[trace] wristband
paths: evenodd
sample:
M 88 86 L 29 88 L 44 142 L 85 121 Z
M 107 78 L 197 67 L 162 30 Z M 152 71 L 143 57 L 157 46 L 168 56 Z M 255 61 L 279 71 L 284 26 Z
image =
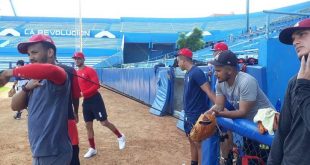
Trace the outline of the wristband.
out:
M 22 85 L 22 90 L 27 93 L 31 91 L 31 90 L 26 88 L 26 84 Z

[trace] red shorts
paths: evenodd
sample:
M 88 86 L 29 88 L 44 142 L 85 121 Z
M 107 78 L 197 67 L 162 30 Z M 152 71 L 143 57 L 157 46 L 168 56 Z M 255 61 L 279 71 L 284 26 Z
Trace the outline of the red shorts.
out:
M 76 124 L 76 122 L 73 118 L 73 120 L 68 120 L 68 132 L 72 145 L 78 145 L 79 143 L 78 132 Z

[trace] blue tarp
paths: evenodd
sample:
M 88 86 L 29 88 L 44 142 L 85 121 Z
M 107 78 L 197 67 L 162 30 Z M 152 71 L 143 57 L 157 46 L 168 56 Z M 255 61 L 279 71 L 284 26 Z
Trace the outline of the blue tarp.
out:
M 171 88 L 171 75 L 169 74 L 169 70 L 160 70 L 158 74 L 157 90 L 155 99 L 150 110 L 151 113 L 160 116 L 162 116 L 168 113 L 167 111 L 168 109 L 170 96 Z

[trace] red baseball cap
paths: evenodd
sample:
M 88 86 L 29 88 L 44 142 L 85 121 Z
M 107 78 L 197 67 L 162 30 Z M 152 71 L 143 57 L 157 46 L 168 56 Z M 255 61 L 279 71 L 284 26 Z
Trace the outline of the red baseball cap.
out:
M 76 58 L 80 58 L 85 59 L 84 54 L 81 52 L 75 52 L 72 58 L 75 59 Z
M 179 50 L 177 54 L 177 55 L 181 55 L 189 58 L 192 58 L 193 54 L 191 50 L 187 48 L 183 48 Z
M 293 27 L 289 27 L 281 31 L 279 35 L 279 40 L 283 43 L 288 45 L 292 45 L 293 41 L 292 36 L 293 33 L 298 30 L 306 30 L 306 29 L 310 30 L 310 18 L 306 18 L 308 19 L 305 19 L 296 23 Z
M 52 46 L 56 49 L 55 43 L 54 42 L 51 38 L 50 36 L 42 34 L 34 34 L 36 35 L 32 35 L 29 39 L 28 42 L 23 42 L 18 44 L 17 48 L 20 53 L 23 54 L 27 54 L 28 48 L 31 45 L 35 43 L 41 42 L 45 42 L 51 44 L 51 46 Z
M 213 48 L 213 49 L 210 50 L 214 51 L 223 51 L 228 50 L 228 48 L 227 44 L 226 44 L 223 42 L 218 42 L 220 43 L 216 43 Z

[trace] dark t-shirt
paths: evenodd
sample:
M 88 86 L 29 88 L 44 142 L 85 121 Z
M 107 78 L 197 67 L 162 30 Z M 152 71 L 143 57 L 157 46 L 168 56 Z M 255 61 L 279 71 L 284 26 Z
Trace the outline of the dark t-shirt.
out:
M 310 80 L 297 80 L 297 76 L 296 76 L 290 80 L 286 93 L 284 102 L 283 107 L 280 114 L 279 126 L 274 138 L 267 164 L 270 165 L 289 165 L 293 164 L 304 165 L 310 165 L 310 155 L 309 157 L 310 149 L 310 88 Z
M 68 104 L 69 97 L 70 91 L 70 84 L 67 78 L 64 85 L 56 85 L 50 81 L 45 79 L 41 81 L 42 86 L 36 88 L 31 92 L 29 96 L 28 107 L 28 128 L 29 140 L 32 153 L 33 157 L 54 156 L 63 153 L 73 152 L 72 151 L 70 140 L 68 134 L 68 106 L 63 106 Z
M 200 86 L 207 82 L 205 75 L 201 69 L 196 66 L 194 66 L 185 74 L 184 83 L 184 89 L 183 104 L 186 117 L 191 117 L 198 116 L 206 111 L 208 107 L 207 104 L 207 98 L 206 93 L 202 90 Z

